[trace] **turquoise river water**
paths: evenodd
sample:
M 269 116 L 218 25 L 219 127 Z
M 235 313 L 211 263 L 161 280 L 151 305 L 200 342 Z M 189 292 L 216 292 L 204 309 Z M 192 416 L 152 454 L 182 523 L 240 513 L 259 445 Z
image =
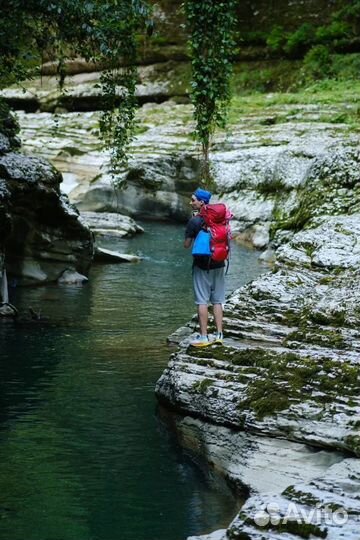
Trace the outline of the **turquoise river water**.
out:
M 182 246 L 183 226 L 145 223 L 146 233 L 130 240 L 119 240 L 106 246 L 141 255 L 145 258 L 140 264 L 94 265 L 91 270 L 89 283 L 84 286 L 53 286 L 10 289 L 10 299 L 20 310 L 27 311 L 30 306 L 49 320 L 15 324 L 10 322 L 0 324 L 0 519 L 0 540 L 184 540 L 188 535 L 206 533 L 229 523 L 236 510 L 236 501 L 220 480 L 210 474 L 179 447 L 174 436 L 159 418 L 153 387 L 168 362 L 170 351 L 165 338 L 194 314 L 191 284 L 191 256 Z M 234 245 L 227 283 L 228 293 L 266 270 L 258 264 L 256 254 Z

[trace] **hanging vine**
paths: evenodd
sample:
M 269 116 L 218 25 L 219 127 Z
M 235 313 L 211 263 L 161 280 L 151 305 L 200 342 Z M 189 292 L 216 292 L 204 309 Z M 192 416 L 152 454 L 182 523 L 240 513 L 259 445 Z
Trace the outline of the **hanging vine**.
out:
M 137 54 L 136 37 L 140 30 L 145 31 L 152 27 L 149 8 L 144 0 L 132 0 L 130 1 L 115 2 L 116 9 L 114 11 L 114 2 L 104 4 L 100 1 L 100 7 L 103 11 L 102 18 L 106 23 L 101 29 L 101 40 L 100 59 L 108 68 L 102 72 L 100 82 L 103 98 L 103 104 L 100 122 L 100 131 L 111 156 L 111 172 L 114 178 L 127 163 L 129 145 L 133 137 L 137 102 L 135 94 L 135 90 L 137 79 L 137 71 L 136 66 Z
M 228 106 L 231 98 L 230 83 L 232 72 L 232 60 L 235 48 L 235 42 L 236 0 L 201 0 L 185 0 L 184 5 L 186 17 L 192 66 L 191 99 L 194 106 L 194 117 L 196 122 L 195 135 L 201 145 L 203 161 L 203 183 L 209 185 L 211 181 L 209 154 L 212 137 L 217 127 L 223 128 L 226 124 Z
M 0 88 L 38 74 L 44 57 L 55 60 L 58 66 L 57 73 L 60 87 L 62 87 L 67 74 L 67 60 L 79 56 L 104 67 L 99 84 L 103 101 L 103 111 L 100 122 L 100 132 L 103 140 L 111 155 L 111 171 L 114 176 L 127 162 L 128 146 L 132 139 L 136 106 L 135 87 L 137 78 L 136 61 L 136 41 L 138 33 L 143 33 L 152 28 L 151 12 L 146 0 L 0 0 Z

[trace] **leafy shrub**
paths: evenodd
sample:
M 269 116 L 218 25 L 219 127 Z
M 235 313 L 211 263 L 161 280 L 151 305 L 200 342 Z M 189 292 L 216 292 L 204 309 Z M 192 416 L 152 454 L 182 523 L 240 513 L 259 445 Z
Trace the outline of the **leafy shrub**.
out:
M 348 23 L 341 21 L 335 20 L 328 26 L 322 26 L 317 29 L 315 36 L 318 43 L 330 43 L 336 40 L 347 38 L 351 35 L 351 29 Z
M 337 54 L 333 55 L 332 59 L 333 67 L 332 67 L 334 75 L 338 80 L 358 80 L 360 71 L 360 53 L 354 53 L 352 54 Z
M 315 43 L 315 30 L 313 26 L 308 23 L 303 23 L 294 33 L 290 34 L 284 47 L 285 53 L 292 57 L 299 58 L 297 57 L 302 57 L 305 52 Z
M 306 79 L 321 79 L 326 78 L 331 76 L 333 72 L 332 63 L 332 59 L 330 51 L 328 47 L 324 45 L 317 45 L 308 51 L 304 58 L 303 67 L 304 74 Z
M 272 52 L 278 53 L 282 53 L 287 41 L 287 35 L 283 27 L 279 26 L 274 26 L 271 31 L 266 40 L 267 45 Z

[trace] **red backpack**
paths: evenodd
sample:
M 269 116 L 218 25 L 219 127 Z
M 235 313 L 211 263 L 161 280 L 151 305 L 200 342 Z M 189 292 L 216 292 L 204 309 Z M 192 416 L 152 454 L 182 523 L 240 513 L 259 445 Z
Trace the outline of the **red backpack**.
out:
M 211 260 L 218 262 L 222 262 L 228 259 L 230 252 L 230 245 L 231 233 L 229 221 L 232 217 L 232 214 L 224 203 L 218 203 L 216 204 L 208 204 L 203 206 L 199 214 L 204 220 L 207 229 L 210 233 L 211 239 L 210 237 Z

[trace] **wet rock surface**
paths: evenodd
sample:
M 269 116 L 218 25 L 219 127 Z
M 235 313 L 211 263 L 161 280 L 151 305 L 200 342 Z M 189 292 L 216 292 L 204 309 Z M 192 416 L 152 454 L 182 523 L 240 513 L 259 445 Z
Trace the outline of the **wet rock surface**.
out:
M 181 120 L 173 122 L 172 114 L 178 114 L 176 103 L 169 103 L 162 106 L 150 104 L 144 106 L 139 114 L 147 118 L 147 122 L 141 122 L 142 132 L 133 143 L 128 169 L 119 174 L 115 182 L 108 172 L 109 153 L 103 149 L 98 137 L 99 112 L 93 112 L 60 114 L 55 122 L 54 115 L 48 113 L 36 114 L 19 114 L 22 127 L 23 147 L 26 153 L 48 159 L 62 172 L 64 179 L 61 189 L 69 195 L 71 201 L 82 211 L 121 213 L 137 218 L 184 221 L 188 218 L 188 195 L 191 190 L 196 188 L 199 169 L 199 159 L 191 150 L 195 145 L 190 140 L 188 127 L 181 126 Z M 179 106 L 182 113 L 188 114 L 188 106 Z
M 141 257 L 135 255 L 120 253 L 116 251 L 106 249 L 99 247 L 95 247 L 95 253 L 94 258 L 95 262 L 108 263 L 126 263 L 130 262 L 135 263 L 141 261 Z
M 309 446 L 284 440 L 267 437 L 259 437 L 252 434 L 205 422 L 201 420 L 187 416 L 183 417 L 173 415 L 172 419 L 180 444 L 193 455 L 206 460 L 212 470 L 219 472 L 230 484 L 238 494 L 247 496 L 252 493 L 265 492 L 269 493 L 280 494 L 291 484 L 310 481 L 328 470 L 333 464 L 341 462 L 345 457 L 343 453 L 311 449 Z
M 331 540 L 350 539 L 357 539 L 360 525 L 360 460 L 348 458 L 330 467 L 325 474 L 313 479 L 311 482 L 292 485 L 288 487 L 279 495 L 274 494 L 260 495 L 250 497 L 226 532 L 225 538 L 230 539 L 273 540 L 279 539 L 295 540 L 299 538 L 325 538 Z
M 311 450 L 309 446 L 294 443 L 281 439 L 254 436 L 248 433 L 235 431 L 221 426 L 210 425 L 194 418 L 187 417 L 176 419 L 175 424 L 179 441 L 183 447 L 192 453 L 206 459 L 211 469 L 220 473 L 239 492 L 249 497 L 229 527 L 210 534 L 198 537 L 190 537 L 189 540 L 269 539 L 329 538 L 333 540 L 343 538 L 355 539 L 358 531 L 360 515 L 359 504 L 360 463 L 358 459 L 351 458 L 339 453 Z
M 59 88 L 58 80 L 56 75 L 44 75 L 41 79 L 35 79 L 25 82 L 22 88 L 15 86 L 2 90 L 1 94 L 9 103 L 16 108 L 25 110 L 29 112 L 39 111 L 43 112 L 74 111 L 86 111 L 103 110 L 104 102 L 100 80 L 102 72 L 94 70 L 89 71 L 90 67 L 84 62 L 76 67 L 81 72 L 70 74 L 66 77 L 63 90 Z M 146 102 L 160 103 L 175 96 L 183 97 L 187 95 L 185 85 L 180 83 L 176 85 L 170 81 L 186 77 L 185 72 L 190 70 L 185 63 L 180 61 L 176 62 L 170 61 L 138 67 L 138 83 L 135 90 L 135 94 L 140 104 Z M 116 91 L 120 97 L 123 92 L 123 88 L 119 86 Z M 76 69 L 70 62 L 69 69 Z

